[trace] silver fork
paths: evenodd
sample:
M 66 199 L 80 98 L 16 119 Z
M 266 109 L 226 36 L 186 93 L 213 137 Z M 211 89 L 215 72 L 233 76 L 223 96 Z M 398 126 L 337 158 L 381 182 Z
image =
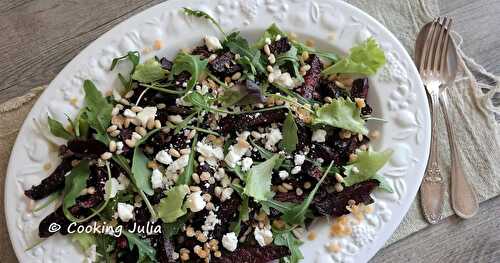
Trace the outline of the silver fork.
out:
M 419 71 L 429 96 L 432 114 L 431 121 L 431 129 L 432 133 L 430 154 L 424 178 L 420 189 L 421 195 L 421 201 L 424 215 L 429 223 L 433 224 L 438 223 L 442 218 L 442 213 L 444 194 L 444 184 L 442 174 L 439 168 L 438 163 L 439 158 L 437 144 L 437 116 L 439 109 L 439 93 L 440 86 L 448 82 L 446 71 L 446 55 L 448 51 L 448 47 L 449 37 L 447 29 L 451 26 L 451 19 L 446 17 L 440 18 L 425 26 L 419 35 L 416 45 L 416 60 Z

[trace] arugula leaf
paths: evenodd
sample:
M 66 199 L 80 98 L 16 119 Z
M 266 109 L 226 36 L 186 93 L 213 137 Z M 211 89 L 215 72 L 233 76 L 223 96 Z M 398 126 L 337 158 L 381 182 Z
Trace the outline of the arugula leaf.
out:
M 193 16 L 206 19 L 212 22 L 223 35 L 227 35 L 217 21 L 208 14 L 202 11 L 198 10 L 194 10 L 184 7 L 183 9 L 186 15 Z
M 271 182 L 273 169 L 280 158 L 280 155 L 276 154 L 266 161 L 259 164 L 251 167 L 245 179 L 246 186 L 245 184 L 244 194 L 253 197 L 257 201 L 267 200 L 274 194 L 271 190 Z
M 250 80 L 246 80 L 245 83 L 239 83 L 230 88 L 225 89 L 223 94 L 218 98 L 222 103 L 226 107 L 237 105 L 246 105 L 264 102 L 265 98 L 262 93 L 261 88 L 254 82 Z
M 304 80 L 303 77 L 300 73 L 300 61 L 298 57 L 298 51 L 296 47 L 292 46 L 289 51 L 286 52 L 278 55 L 276 58 L 276 65 L 281 66 L 287 64 L 285 63 L 290 63 L 294 72 L 294 76 L 301 82 L 305 81 Z
M 136 69 L 132 75 L 132 79 L 136 80 L 142 83 L 152 83 L 166 78 L 167 70 L 163 69 L 161 65 L 157 60 L 153 59 L 148 59 L 145 63 L 137 65 Z
M 286 222 L 291 225 L 299 224 L 303 224 L 307 216 L 310 212 L 309 207 L 316 193 L 326 177 L 329 173 L 333 165 L 333 162 L 331 162 L 328 168 L 325 172 L 320 180 L 309 194 L 305 200 L 300 204 L 293 206 L 289 209 L 282 215 L 282 219 Z
M 87 160 L 81 160 L 79 164 L 72 169 L 70 173 L 65 179 L 65 187 L 63 193 L 64 197 L 63 198 L 63 210 L 68 211 L 68 209 L 76 204 L 76 200 L 80 195 L 81 191 L 86 188 L 87 184 L 87 180 L 90 174 L 89 161 Z
M 198 81 L 201 76 L 206 70 L 208 64 L 208 60 L 202 58 L 198 55 L 193 55 L 187 54 L 181 51 L 174 60 L 172 68 L 172 75 L 177 75 L 185 71 L 189 72 L 191 75 L 190 79 L 187 84 L 187 91 L 192 90 Z
M 350 99 L 339 98 L 334 100 L 329 104 L 325 104 L 316 111 L 316 115 L 313 120 L 313 125 L 322 124 L 329 125 L 334 127 L 341 128 L 357 133 L 360 133 L 365 135 L 369 132 L 365 125 L 365 121 L 361 118 L 361 110 L 357 107 L 356 103 L 351 101 Z
M 177 185 L 189 185 L 191 182 L 193 172 L 194 174 L 195 164 L 195 158 L 196 146 L 198 139 L 198 133 L 196 133 L 193 139 L 193 140 L 187 166 L 184 168 L 184 172 L 178 177 L 177 181 Z
M 106 99 L 90 80 L 84 80 L 85 101 L 87 110 L 88 125 L 96 131 L 95 138 L 105 144 L 108 144 L 110 139 L 106 130 L 109 126 L 111 121 L 111 114 L 113 107 Z
M 370 179 L 376 179 L 382 183 L 386 181 L 381 180 L 382 176 L 377 176 L 377 172 L 389 161 L 393 153 L 393 150 L 386 150 L 381 152 L 377 152 L 369 149 L 365 151 L 358 151 L 356 160 L 348 165 L 344 166 L 345 172 L 344 184 L 348 187 L 358 183 L 363 182 Z M 384 189 L 392 191 L 388 185 L 380 184 Z
M 184 226 L 188 219 L 188 216 L 186 215 L 183 216 L 178 218 L 175 222 L 169 223 L 164 223 L 163 226 L 163 232 L 164 236 L 168 239 L 170 239 L 174 236 L 177 235 L 182 228 Z
M 207 97 L 203 95 L 196 91 L 193 91 L 184 96 L 184 100 L 189 103 L 190 103 L 195 107 L 199 108 L 199 110 L 205 110 L 210 111 L 210 105 L 207 100 Z
M 327 61 L 328 62 L 333 62 L 331 63 L 338 61 L 338 56 L 336 53 L 325 51 L 319 50 L 308 46 L 298 41 L 292 41 L 292 45 L 297 48 L 298 52 L 298 54 L 302 54 L 305 50 L 306 51 L 310 54 L 314 54 Z
M 295 237 L 291 230 L 282 230 L 284 231 L 273 230 L 274 242 L 275 245 L 282 246 L 286 246 L 290 249 L 291 255 L 283 259 L 284 262 L 289 263 L 296 263 L 300 262 L 301 259 L 304 259 L 303 255 L 300 250 L 300 246 L 303 242 Z
M 238 210 L 239 214 L 238 218 L 236 222 L 230 226 L 231 231 L 235 233 L 238 236 L 241 230 L 241 222 L 244 222 L 249 220 L 249 211 L 250 213 L 249 206 L 249 197 L 245 195 L 242 196 L 242 201 L 240 205 Z
M 268 38 L 272 40 L 276 39 L 277 34 L 278 35 L 282 35 L 280 36 L 284 37 L 288 35 L 282 31 L 281 30 L 274 22 L 269 28 L 268 27 L 262 36 L 261 36 L 253 46 L 259 49 L 263 48 L 266 43 L 265 44 L 265 39 Z
M 127 59 L 133 64 L 133 69 L 131 73 L 132 74 L 135 68 L 139 63 L 140 59 L 140 55 L 138 51 L 131 51 L 124 55 L 124 56 L 113 59 L 110 69 L 111 71 L 114 70 L 114 69 L 120 61 Z
M 285 151 L 289 153 L 291 153 L 295 151 L 298 143 L 298 138 L 297 131 L 298 133 L 298 128 L 296 124 L 292 113 L 290 112 L 289 112 L 284 122 L 283 129 L 283 135 L 282 146 Z
M 349 55 L 331 66 L 327 68 L 322 71 L 322 75 L 330 75 L 339 73 L 352 74 L 358 74 L 367 76 L 375 74 L 379 68 L 381 68 L 386 62 L 384 52 L 379 46 L 375 39 L 371 37 L 362 43 L 355 47 L 351 48 Z
M 70 237 L 71 241 L 79 245 L 83 252 L 87 252 L 90 247 L 94 244 L 96 243 L 96 239 L 95 235 L 83 232 L 84 233 L 80 233 L 76 232 L 70 235 Z
M 48 120 L 49 128 L 51 132 L 54 136 L 68 140 L 70 140 L 74 138 L 74 135 L 65 129 L 63 125 L 58 121 L 54 119 L 50 118 L 50 116 L 49 115 Z
M 148 262 L 157 262 L 156 257 L 156 250 L 152 247 L 150 243 L 147 239 L 143 239 L 138 236 L 137 235 L 127 230 L 123 232 L 123 235 L 127 238 L 130 251 L 131 249 L 132 251 L 134 247 L 137 247 L 139 256 L 138 261 L 139 262 L 147 261 Z
M 260 50 L 254 47 L 250 47 L 250 46 L 247 40 L 241 36 L 239 32 L 234 32 L 228 35 L 222 44 L 224 47 L 229 48 L 229 50 L 235 54 L 240 54 L 241 57 L 247 57 L 250 62 L 258 73 L 266 73 L 265 67 L 263 62 L 261 58 L 261 54 Z
M 189 187 L 185 184 L 181 185 L 177 185 L 166 192 L 166 197 L 162 198 L 157 206 L 158 216 L 163 222 L 168 223 L 173 223 L 179 218 L 187 213 L 187 209 L 184 206 L 184 200 L 186 196 L 189 192 Z
M 135 186 L 141 190 L 148 195 L 153 195 L 154 191 L 151 185 L 151 179 L 152 171 L 148 167 L 149 158 L 144 154 L 140 148 L 140 146 L 146 141 L 154 134 L 161 129 L 156 129 L 151 131 L 147 134 L 140 140 L 136 144 L 134 148 L 134 152 L 132 162 L 132 169 L 131 167 L 132 176 L 131 176 Z
M 90 126 L 89 128 L 89 126 L 87 114 L 87 110 L 85 109 L 79 113 L 76 118 L 75 123 L 75 135 L 80 138 L 87 138 L 88 136 Z

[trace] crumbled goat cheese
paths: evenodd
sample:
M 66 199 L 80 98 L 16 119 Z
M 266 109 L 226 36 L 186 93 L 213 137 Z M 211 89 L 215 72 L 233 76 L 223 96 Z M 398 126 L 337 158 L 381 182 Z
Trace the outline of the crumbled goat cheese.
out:
M 233 232 L 229 232 L 231 233 L 227 233 L 223 236 L 222 241 L 223 247 L 229 251 L 232 252 L 237 249 L 238 239 L 235 233 Z
M 230 146 L 229 151 L 224 160 L 229 167 L 234 168 L 236 165 L 250 148 L 250 144 L 247 141 L 240 137 L 235 145 Z
M 282 180 L 286 180 L 284 179 L 288 178 L 289 174 L 287 171 L 283 170 L 281 171 L 279 171 L 279 176 Z
M 265 148 L 272 151 L 274 150 L 274 146 L 281 140 L 283 139 L 283 137 L 281 131 L 277 128 L 271 128 L 269 133 L 266 134 L 267 141 L 265 143 Z
M 167 150 L 161 150 L 156 154 L 155 159 L 159 162 L 166 165 L 169 165 L 173 163 L 173 160 L 171 156 L 168 152 Z
M 218 38 L 214 36 L 205 36 L 204 40 L 206 45 L 210 52 L 211 51 L 218 50 L 218 49 L 222 49 L 222 46 Z
M 181 170 L 186 167 L 189 161 L 189 155 L 183 155 L 173 162 L 167 167 L 167 171 L 176 172 Z
M 204 209 L 206 205 L 206 203 L 203 199 L 201 195 L 202 192 L 201 191 L 197 191 L 190 194 L 189 195 L 187 198 L 186 203 L 187 207 L 193 212 L 198 212 Z
M 326 136 L 327 132 L 325 130 L 321 129 L 316 129 L 318 130 L 314 130 L 311 140 L 317 142 L 325 142 L 326 140 Z
M 205 159 L 205 160 L 210 166 L 214 167 L 218 166 L 218 161 L 223 160 L 224 158 L 223 147 L 213 146 L 209 144 L 206 144 L 202 142 L 197 142 L 196 149 L 196 151 L 200 153 Z
M 141 123 L 142 126 L 146 126 L 147 123 L 149 119 L 154 119 L 156 116 L 157 108 L 155 107 L 145 107 L 143 110 L 138 113 L 137 114 L 137 119 L 139 119 Z
M 177 173 L 170 171 L 167 170 L 164 175 L 163 178 L 163 183 L 166 189 L 170 189 L 171 186 L 174 186 L 179 176 Z
M 122 184 L 115 178 L 112 178 L 106 182 L 105 193 L 108 199 L 109 198 L 114 198 L 118 192 L 119 191 L 125 190 L 128 185 Z M 108 192 L 108 187 L 109 189 L 110 191 Z M 109 187 L 108 186 L 108 184 L 110 184 Z
M 248 157 L 247 157 L 242 160 L 242 168 L 241 166 L 242 171 L 248 171 L 252 165 L 253 163 L 253 162 L 252 158 Z
M 268 81 L 271 83 L 275 83 L 283 86 L 289 88 L 293 88 L 295 83 L 294 83 L 293 79 L 290 74 L 289 72 L 282 73 L 280 69 L 276 67 L 275 67 L 268 77 Z
M 162 172 L 158 169 L 154 169 L 152 173 L 151 180 L 152 185 L 153 189 L 162 188 L 163 188 L 163 177 Z
M 211 231 L 215 229 L 215 225 L 218 224 L 220 224 L 221 221 L 218 219 L 216 214 L 211 210 L 207 216 L 205 221 L 201 228 L 202 228 L 203 231 Z
M 256 227 L 254 231 L 254 235 L 255 239 L 259 244 L 262 247 L 271 244 L 273 240 L 273 236 L 269 225 L 263 228 Z
M 295 165 L 299 165 L 299 166 L 303 164 L 305 160 L 305 155 L 301 154 L 298 154 L 294 156 L 294 161 Z
M 124 144 L 122 141 L 120 141 L 116 143 L 116 154 L 121 154 L 123 152 Z
M 134 218 L 134 212 L 133 214 L 134 206 L 124 203 L 118 203 L 117 208 L 119 218 L 124 222 L 127 222 Z
M 301 170 L 301 166 L 295 166 L 293 169 L 292 167 L 291 174 L 295 174 L 294 175 L 299 173 Z
M 130 118 L 134 118 L 136 117 L 136 113 L 132 111 L 129 109 L 125 109 L 125 111 L 123 113 L 124 116 Z

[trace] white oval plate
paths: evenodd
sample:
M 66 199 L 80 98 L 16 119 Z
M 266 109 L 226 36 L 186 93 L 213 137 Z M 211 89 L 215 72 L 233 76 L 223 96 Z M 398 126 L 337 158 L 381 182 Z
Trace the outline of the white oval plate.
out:
M 371 88 L 368 101 L 374 108 L 374 115 L 386 119 L 386 123 L 370 123 L 370 128 L 379 130 L 383 136 L 372 144 L 375 149 L 392 148 L 395 152 L 391 161 L 381 172 L 396 191 L 392 194 L 380 192 L 373 193 L 375 211 L 366 216 L 366 220 L 352 226 L 352 237 L 330 237 L 327 222 L 314 224 L 313 229 L 317 234 L 315 241 L 306 241 L 302 248 L 305 258 L 304 262 L 366 262 L 380 249 L 399 224 L 414 198 L 420 184 L 427 161 L 430 141 L 430 116 L 425 93 L 417 71 L 410 57 L 395 37 L 379 23 L 362 11 L 341 1 L 299 0 L 232 0 L 202 1 L 191 0 L 187 1 L 169 1 L 151 8 L 123 22 L 96 40 L 71 61 L 50 84 L 34 106 L 22 127 L 11 155 L 5 187 L 5 206 L 8 228 L 13 246 L 20 262 L 80 262 L 86 258 L 66 237 L 56 235 L 30 251 L 24 250 L 37 241 L 38 222 L 53 210 L 54 205 L 38 213 L 29 212 L 33 204 L 24 196 L 23 191 L 47 176 L 56 165 L 58 160 L 55 146 L 64 142 L 49 135 L 46 126 L 47 113 L 64 123 L 66 114 L 74 116 L 83 100 L 82 81 L 89 78 L 103 91 L 108 91 L 119 84 L 115 73 L 108 70 L 112 59 L 132 50 L 139 50 L 144 60 L 155 55 L 171 57 L 181 48 L 194 46 L 205 34 L 218 34 L 212 25 L 205 21 L 184 15 L 180 8 L 185 6 L 206 11 L 218 20 L 226 30 L 238 29 L 246 36 L 254 39 L 275 21 L 284 31 L 297 33 L 301 39 L 314 39 L 321 48 L 334 49 L 342 53 L 348 52 L 349 48 L 371 36 L 376 38 L 386 53 L 387 63 L 376 75 L 370 78 Z M 340 253 L 329 252 L 324 246 L 330 242 L 338 242 L 341 247 Z M 163 43 L 160 49 L 155 43 Z

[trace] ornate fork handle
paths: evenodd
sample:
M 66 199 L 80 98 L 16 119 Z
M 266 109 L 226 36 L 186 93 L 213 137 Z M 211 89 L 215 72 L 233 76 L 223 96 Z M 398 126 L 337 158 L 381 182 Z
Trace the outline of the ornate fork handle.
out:
M 437 116 L 439 109 L 439 98 L 437 89 L 432 89 L 432 87 L 427 87 L 430 88 L 430 99 L 432 110 L 431 133 L 432 131 L 430 155 L 424 178 L 420 189 L 422 206 L 424 215 L 429 223 L 433 224 L 438 223 L 442 217 L 442 212 L 444 196 L 444 191 L 443 178 L 440 170 L 438 164 L 439 157 L 437 143 Z
M 455 139 L 455 133 L 451 124 L 448 113 L 449 105 L 446 94 L 442 94 L 440 98 L 447 128 L 451 153 L 451 174 L 450 178 L 451 182 L 451 193 L 452 207 L 458 216 L 465 218 L 469 218 L 475 215 L 478 210 L 478 201 L 476 196 L 472 187 L 465 177 L 463 169 L 458 151 L 457 143 Z

